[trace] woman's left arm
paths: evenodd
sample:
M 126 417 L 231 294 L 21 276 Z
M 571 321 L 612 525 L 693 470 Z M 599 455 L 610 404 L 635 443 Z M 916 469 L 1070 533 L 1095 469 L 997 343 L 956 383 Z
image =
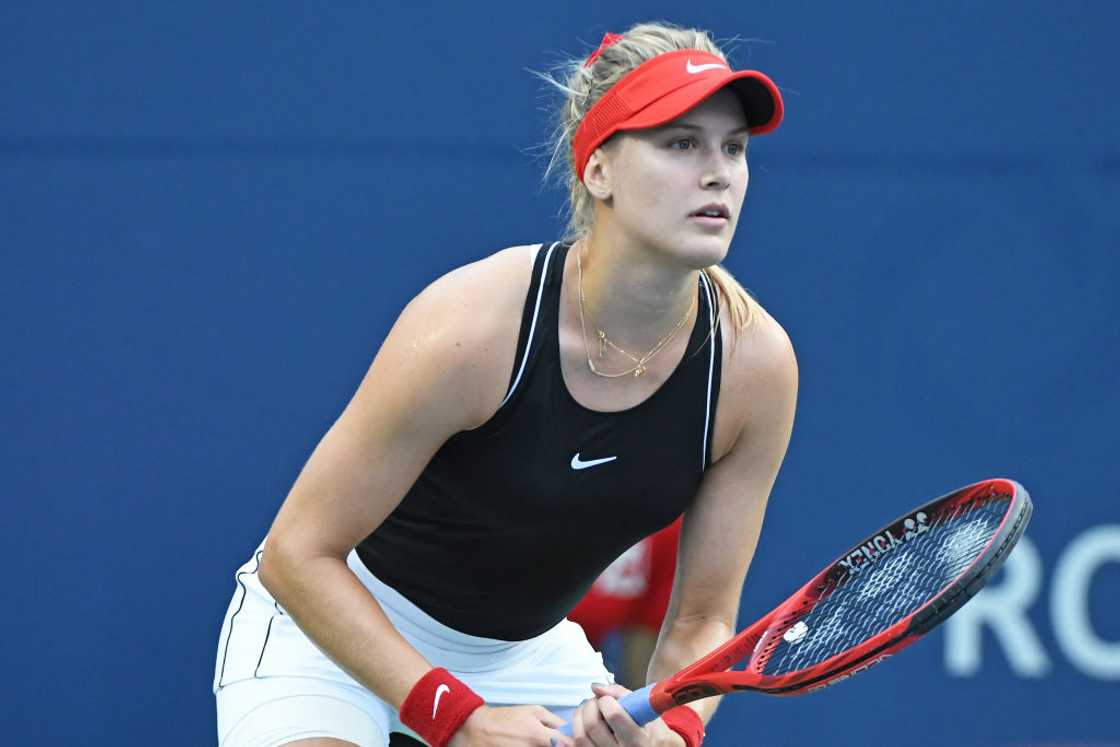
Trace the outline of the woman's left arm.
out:
M 672 595 L 647 674 L 647 683 L 668 677 L 730 639 L 736 633 L 736 620 L 742 586 L 760 534 L 767 501 L 788 446 L 793 423 L 798 383 L 797 361 L 785 331 L 763 312 L 754 327 L 748 329 L 726 355 L 716 426 L 717 461 L 706 470 L 693 505 L 684 516 Z M 605 744 L 679 747 L 684 741 L 658 720 L 639 730 L 614 699 L 624 688 L 596 688 L 597 697 L 578 710 L 577 746 Z M 706 723 L 715 711 L 718 698 L 708 698 L 690 704 Z
M 742 587 L 759 538 L 768 498 L 783 460 L 792 431 L 798 386 L 798 373 L 795 355 L 785 331 L 763 312 L 756 328 L 738 342 L 726 366 L 724 380 L 731 379 L 721 392 L 720 414 L 734 418 L 733 439 L 723 455 L 706 471 L 693 505 L 684 517 L 672 596 L 647 675 L 647 682 L 665 679 L 730 639 L 737 632 L 736 623 Z M 715 710 L 719 698 L 708 698 L 692 704 L 706 722 Z

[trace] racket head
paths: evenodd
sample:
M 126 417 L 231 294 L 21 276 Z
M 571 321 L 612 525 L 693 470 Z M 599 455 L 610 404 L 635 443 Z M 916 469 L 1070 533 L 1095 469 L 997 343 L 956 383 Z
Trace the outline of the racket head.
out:
M 721 647 L 652 689 L 649 699 L 659 710 L 701 698 L 744 689 L 779 695 L 804 694 L 861 672 L 913 643 L 950 616 L 981 589 L 1002 564 L 1023 533 L 1033 509 L 1029 493 L 1016 481 L 999 477 L 963 487 L 904 514 L 850 548 L 796 592 L 787 601 Z M 748 663 L 743 671 L 724 671 L 745 658 Z

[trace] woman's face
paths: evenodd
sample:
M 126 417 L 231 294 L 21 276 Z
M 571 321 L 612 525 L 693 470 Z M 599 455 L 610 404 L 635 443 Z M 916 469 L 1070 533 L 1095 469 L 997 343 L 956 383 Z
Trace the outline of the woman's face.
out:
M 679 260 L 689 268 L 701 268 L 720 262 L 726 255 L 738 221 L 749 178 L 746 154 L 748 136 L 747 121 L 737 96 L 723 88 L 691 110 L 659 128 L 622 132 L 616 142 L 608 144 L 611 220 L 640 243 Z M 707 207 L 723 213 L 717 218 L 700 214 Z

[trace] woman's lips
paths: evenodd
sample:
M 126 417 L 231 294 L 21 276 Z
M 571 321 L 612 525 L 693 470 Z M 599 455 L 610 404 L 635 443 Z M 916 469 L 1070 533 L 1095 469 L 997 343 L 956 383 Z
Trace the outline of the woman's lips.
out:
M 692 215 L 690 220 L 706 228 L 721 229 L 728 225 L 730 221 L 726 218 L 700 215 Z

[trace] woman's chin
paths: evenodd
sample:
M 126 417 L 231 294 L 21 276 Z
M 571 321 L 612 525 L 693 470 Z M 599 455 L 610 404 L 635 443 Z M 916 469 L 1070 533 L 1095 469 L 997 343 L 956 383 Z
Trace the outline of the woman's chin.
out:
M 682 231 L 652 231 L 647 229 L 634 232 L 633 239 L 639 245 L 645 245 L 655 254 L 661 256 L 686 269 L 702 269 L 722 262 L 726 257 L 730 248 L 731 232 L 707 233 L 686 230 Z
M 684 237 L 674 245 L 665 247 L 665 252 L 681 261 L 686 266 L 692 269 L 702 269 L 722 262 L 726 257 L 729 251 L 730 239 L 720 236 Z

